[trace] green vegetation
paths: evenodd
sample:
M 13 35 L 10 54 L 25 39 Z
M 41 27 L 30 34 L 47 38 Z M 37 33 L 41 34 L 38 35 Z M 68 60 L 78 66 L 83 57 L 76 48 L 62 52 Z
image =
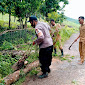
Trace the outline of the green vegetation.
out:
M 74 79 L 72 82 L 74 85 L 79 85 L 77 80 Z
M 33 52 L 30 56 L 29 55 L 27 59 L 28 63 L 30 63 L 36 60 L 37 60 L 38 55 L 37 51 L 37 47 L 36 46 L 32 46 L 32 44 L 24 45 L 22 44 L 26 43 L 30 43 L 31 42 L 32 43 L 33 42 L 32 38 L 34 34 L 35 34 L 33 30 L 26 30 L 22 31 L 13 32 L 12 31 L 13 36 L 10 36 L 10 34 L 11 32 L 9 32 L 1 36 L 0 37 L 1 40 L 0 41 L 2 41 L 0 44 L 0 49 L 1 51 L 6 50 L 11 50 L 9 51 L 16 50 L 26 50 L 27 51 L 28 49 L 28 54 L 30 49 L 31 51 L 34 50 L 34 54 Z M 13 58 L 12 59 L 12 55 L 6 54 L 2 54 L 1 52 L 0 57 L 0 73 L 1 77 L 4 77 L 9 74 L 13 72 L 11 68 L 11 67 L 14 63 L 18 61 L 21 56 L 17 56 Z M 21 44 L 19 48 L 17 48 L 18 43 L 19 44 Z M 20 34 L 21 32 L 21 36 Z M 22 37 L 19 37 L 20 36 Z
M 17 60 L 19 60 L 20 57 L 18 55 L 16 58 L 12 58 L 11 55 L 7 54 L 3 54 L 5 55 L 0 54 L 0 77 L 2 78 L 9 74 L 13 72 L 13 71 L 11 67 Z
M 77 19 L 73 19 L 68 17 L 65 18 L 67 19 L 65 20 L 70 21 L 74 23 L 79 24 L 78 20 Z
M 45 22 L 50 20 L 52 18 L 53 20 L 54 18 L 56 22 L 64 25 L 60 31 L 61 39 L 62 43 L 64 43 L 71 35 L 77 31 L 78 31 L 79 25 L 76 23 L 74 23 L 75 19 L 72 23 L 70 18 L 69 17 L 70 21 L 66 20 L 64 20 L 65 18 L 63 11 L 63 7 L 64 8 L 67 3 L 68 5 L 68 0 L 1 0 L 0 3 L 0 33 L 4 32 L 4 34 L 0 35 L 0 85 L 4 85 L 4 81 L 1 82 L 2 78 L 14 72 L 12 68 L 10 67 L 14 64 L 23 56 L 19 55 L 16 55 L 14 58 L 12 54 L 8 53 L 10 52 L 17 51 L 25 51 L 27 54 L 30 53 L 32 54 L 25 60 L 28 61 L 28 64 L 36 60 L 38 60 L 39 52 L 38 53 L 39 49 L 36 45 L 34 47 L 32 44 L 35 39 L 36 39 L 35 34 L 35 30 L 33 29 L 29 29 L 31 27 L 30 24 L 31 23 L 27 23 L 28 17 L 31 15 L 35 15 L 37 16 L 39 20 L 45 21 Z M 11 85 L 21 85 L 21 84 L 25 79 L 25 75 L 21 69 L 20 77 L 21 76 L 18 82 L 16 82 L 13 84 Z M 35 67 L 34 69 L 33 67 L 32 71 L 29 72 L 30 75 L 36 75 L 38 72 Z M 61 4 L 59 3 L 63 2 L 63 4 L 62 9 L 59 4 Z M 66 58 L 62 59 L 63 60 L 68 60 L 69 63 L 70 61 L 70 60 Z M 71 59 L 75 58 L 72 55 Z M 60 13 L 56 11 L 61 11 L 61 13 Z M 21 67 L 24 68 L 25 68 L 25 66 Z M 23 29 L 26 27 L 27 29 Z M 3 31 L 7 31 L 6 33 Z M 10 31 L 7 30 L 13 30 L 11 31 Z M 16 30 L 17 29 L 19 30 Z
M 15 22 L 11 22 L 11 28 L 8 27 L 8 22 L 6 21 L 0 20 L 0 32 L 4 32 L 3 31 L 12 29 L 12 30 L 16 28 L 17 28 L 18 24 L 14 23 Z
M 61 24 L 65 18 L 64 15 L 63 11 L 61 14 L 57 12 L 53 11 L 55 12 L 48 13 L 48 20 L 54 19 L 56 23 L 60 23 Z
M 64 25 L 71 26 L 73 28 L 75 29 L 73 30 L 79 30 L 79 24 L 77 24 L 73 22 L 65 20 L 63 22 Z
M 0 37 L 0 42 L 1 40 L 0 45 L 0 51 L 8 50 L 12 51 L 13 50 L 21 50 L 30 52 L 30 50 L 33 51 L 31 55 L 27 57 L 29 58 L 25 59 L 29 62 L 27 63 L 30 63 L 38 59 L 38 52 L 36 46 L 33 46 L 32 43 L 34 39 L 34 37 L 32 40 L 32 38 L 35 34 L 35 33 L 34 29 L 24 29 L 22 30 L 14 31 L 12 32 L 8 32 L 4 34 L 1 36 Z M 14 72 L 11 68 L 12 65 L 18 61 L 20 57 L 23 57 L 21 56 L 17 56 L 14 58 L 12 58 L 12 56 L 8 54 L 2 54 L 1 52 L 0 57 L 0 77 L 2 78 L 11 73 Z M 73 33 L 77 30 L 74 28 L 69 28 L 67 24 L 65 27 L 64 27 L 60 30 L 60 34 L 62 38 L 63 39 L 61 39 L 63 43 L 73 34 L 71 33 Z M 20 78 L 19 82 L 16 82 L 16 85 L 20 85 L 21 81 L 24 81 L 25 80 L 25 76 L 22 78 Z M 31 75 L 37 74 L 37 71 L 36 70 L 32 70 L 34 71 L 30 72 Z M 68 59 L 67 58 L 68 62 L 72 62 L 70 61 L 72 60 Z M 24 75 L 22 72 L 21 75 Z M 63 59 L 61 60 L 65 60 L 67 59 Z M 28 44 L 25 43 L 30 43 Z

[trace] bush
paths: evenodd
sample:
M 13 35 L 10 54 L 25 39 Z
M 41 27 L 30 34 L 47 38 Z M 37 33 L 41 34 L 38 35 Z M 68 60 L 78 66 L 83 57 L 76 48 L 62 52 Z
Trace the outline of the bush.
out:
M 10 50 L 14 49 L 14 46 L 10 43 L 6 41 L 4 41 L 2 47 L 1 45 L 0 50 Z
M 0 20 L 0 32 L 4 31 L 5 30 L 16 29 L 17 28 L 17 24 L 13 22 L 11 22 L 11 28 L 9 28 L 9 23 L 6 21 Z
M 60 29 L 61 41 L 64 42 L 72 35 L 72 34 L 76 32 L 74 29 L 75 28 L 70 28 L 66 25 L 64 28 L 63 27 L 61 31 Z
M 11 73 L 11 67 L 10 69 L 11 64 L 7 62 L 4 61 L 0 63 L 0 74 L 2 74 L 2 76 L 9 75 L 7 74 Z

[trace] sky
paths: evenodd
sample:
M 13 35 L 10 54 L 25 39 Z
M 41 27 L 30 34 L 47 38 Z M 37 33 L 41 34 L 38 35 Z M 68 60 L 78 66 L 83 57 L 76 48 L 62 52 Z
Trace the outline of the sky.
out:
M 65 10 L 64 14 L 68 17 L 75 19 L 78 19 L 79 16 L 84 16 L 85 18 L 85 0 L 68 0 L 69 2 L 68 6 L 67 4 L 66 7 L 63 9 Z

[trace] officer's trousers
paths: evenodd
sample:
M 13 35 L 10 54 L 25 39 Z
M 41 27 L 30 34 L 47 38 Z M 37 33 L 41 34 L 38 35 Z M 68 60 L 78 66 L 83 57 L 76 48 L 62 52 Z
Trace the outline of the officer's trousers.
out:
M 49 72 L 50 70 L 49 66 L 51 65 L 52 58 L 53 46 L 53 45 L 46 48 L 41 48 L 39 52 L 39 61 L 41 65 L 41 69 L 43 73 Z

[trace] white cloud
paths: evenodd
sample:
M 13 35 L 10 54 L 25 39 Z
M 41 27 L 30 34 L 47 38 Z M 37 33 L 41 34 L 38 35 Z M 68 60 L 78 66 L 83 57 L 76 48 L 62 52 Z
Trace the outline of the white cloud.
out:
M 65 10 L 65 15 L 72 18 L 77 19 L 78 19 L 79 16 L 84 16 L 85 18 L 85 0 L 69 0 L 69 4 L 67 5 L 66 6 L 64 10 Z

